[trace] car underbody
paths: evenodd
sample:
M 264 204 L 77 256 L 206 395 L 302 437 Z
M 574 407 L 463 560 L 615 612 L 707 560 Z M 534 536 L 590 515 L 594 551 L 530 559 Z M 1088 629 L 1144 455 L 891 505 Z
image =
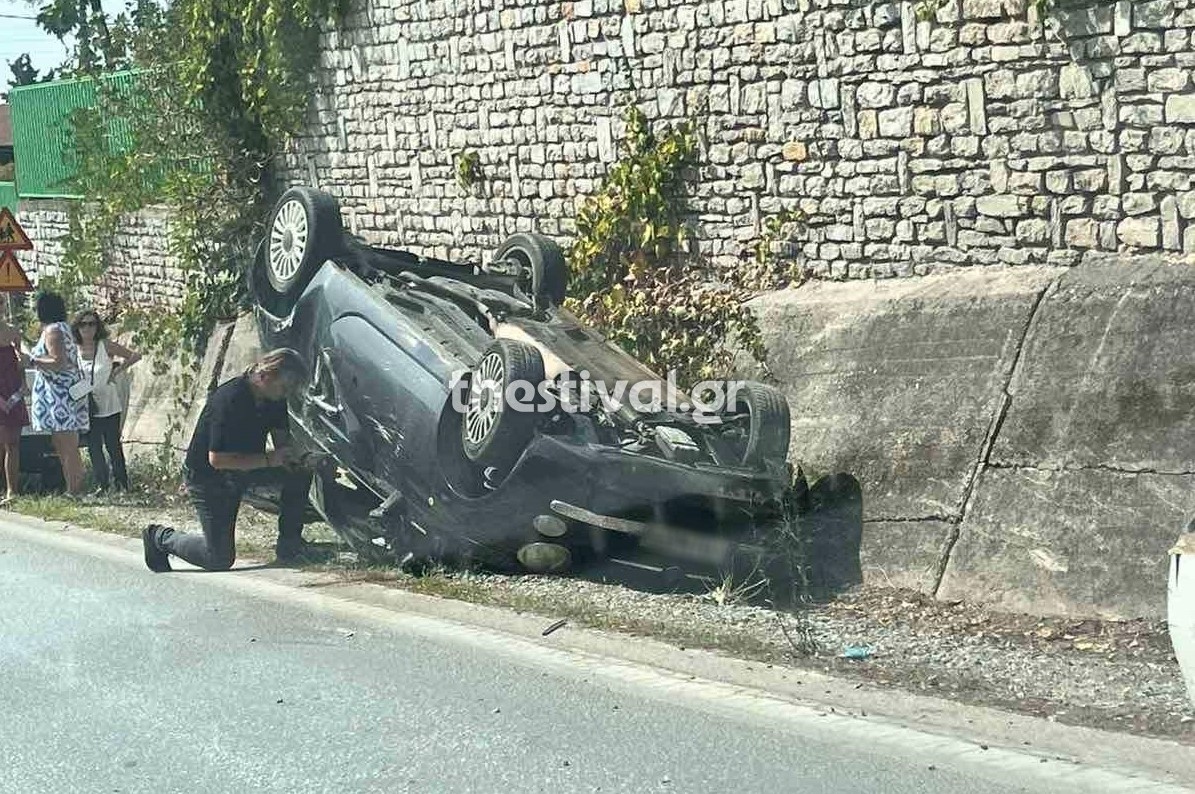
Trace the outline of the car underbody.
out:
M 620 562 L 669 574 L 705 577 L 767 567 L 765 547 L 778 522 L 792 521 L 804 483 L 787 462 L 789 407 L 776 390 L 758 383 L 736 382 L 721 406 L 706 408 L 562 308 L 568 269 L 556 244 L 536 235 L 515 235 L 486 266 L 464 265 L 368 245 L 344 233 L 334 198 L 307 188 L 293 188 L 278 202 L 249 274 L 261 343 L 265 348 L 293 347 L 311 364 L 311 383 L 289 406 L 295 434 L 302 444 L 323 454 L 311 497 L 320 514 L 362 553 L 398 559 L 482 565 L 507 571 L 564 572 L 597 561 Z M 522 411 L 510 408 L 510 390 L 519 383 L 533 386 Z M 610 385 L 642 384 L 646 403 L 609 390 Z

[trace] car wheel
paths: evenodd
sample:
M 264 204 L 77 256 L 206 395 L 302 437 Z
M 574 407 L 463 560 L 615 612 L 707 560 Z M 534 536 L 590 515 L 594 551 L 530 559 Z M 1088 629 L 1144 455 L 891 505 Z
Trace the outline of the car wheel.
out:
M 287 190 L 277 203 L 269 218 L 264 263 L 269 283 L 280 298 L 292 299 L 299 294 L 327 258 L 340 252 L 343 247 L 343 229 L 338 202 L 329 194 L 307 187 L 300 186 Z
M 468 401 L 461 427 L 462 441 L 466 457 L 476 465 L 505 472 L 515 463 L 533 437 L 537 414 L 526 404 L 514 409 L 506 400 L 511 384 L 528 383 L 532 393 L 524 394 L 525 389 L 514 389 L 513 396 L 521 400 L 531 398 L 538 390 L 545 377 L 543 359 L 538 349 L 530 345 L 512 340 L 502 339 L 494 342 L 485 352 L 470 377 Z
M 495 255 L 495 260 L 515 260 L 527 270 L 526 278 L 518 285 L 533 301 L 535 308 L 541 310 L 562 304 L 566 296 L 568 277 L 568 268 L 562 249 L 550 238 L 538 234 L 520 233 L 511 236 L 502 244 Z
M 773 387 L 753 381 L 740 382 L 735 396 L 735 404 L 730 407 L 733 412 L 748 414 L 748 429 L 745 441 L 736 450 L 739 465 L 757 468 L 773 463 L 782 467 L 786 464 L 791 432 L 790 408 L 783 394 Z

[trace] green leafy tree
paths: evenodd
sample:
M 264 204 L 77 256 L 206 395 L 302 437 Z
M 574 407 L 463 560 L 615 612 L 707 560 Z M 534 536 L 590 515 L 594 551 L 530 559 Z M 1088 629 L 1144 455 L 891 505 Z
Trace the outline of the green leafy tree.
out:
M 39 70 L 33 67 L 29 53 L 25 53 L 13 60 L 7 63 L 12 76 L 8 81 L 8 86 L 12 88 L 53 80 L 55 76 L 54 69 L 42 76 Z M 6 91 L 1 97 L 6 100 L 8 95 Z
M 72 35 L 76 42 L 75 53 L 76 67 L 81 73 L 89 74 L 100 68 L 116 68 L 117 51 L 113 50 L 109 27 L 109 19 L 102 6 L 101 0 L 54 0 L 41 8 L 36 18 L 38 25 L 62 41 Z
M 186 284 L 179 312 L 167 313 L 128 305 L 123 313 L 127 324 L 139 333 L 138 343 L 148 350 L 195 358 L 214 319 L 232 314 L 243 297 L 243 267 L 250 261 L 266 213 L 275 196 L 274 163 L 287 139 L 303 122 L 321 22 L 340 4 L 321 0 L 176 0 L 165 7 L 151 0 L 139 0 L 127 13 L 107 22 L 103 34 L 112 64 L 132 66 L 134 71 L 97 78 L 97 100 L 73 117 L 74 145 L 71 152 L 74 191 L 89 200 L 75 205 L 62 268 L 54 285 L 65 292 L 94 289 L 107 269 L 110 242 L 125 215 L 150 205 L 166 205 L 171 211 L 168 251 L 183 270 Z M 94 23 L 96 9 L 90 4 L 58 1 L 46 18 L 59 32 Z

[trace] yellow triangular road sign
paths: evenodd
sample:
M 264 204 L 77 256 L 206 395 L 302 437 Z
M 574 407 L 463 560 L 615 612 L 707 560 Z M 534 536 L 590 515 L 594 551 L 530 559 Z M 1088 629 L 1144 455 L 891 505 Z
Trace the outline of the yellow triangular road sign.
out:
M 16 220 L 9 208 L 4 207 L 0 209 L 0 251 L 7 250 L 29 250 L 33 248 L 32 243 Z
M 12 251 L 0 251 L 0 292 L 16 292 L 31 291 L 35 289 Z

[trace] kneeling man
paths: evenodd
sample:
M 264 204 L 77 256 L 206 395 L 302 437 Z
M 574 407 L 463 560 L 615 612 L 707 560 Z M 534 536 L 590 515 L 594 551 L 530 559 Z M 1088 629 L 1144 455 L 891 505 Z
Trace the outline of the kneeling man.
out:
M 276 557 L 285 563 L 300 558 L 305 550 L 301 532 L 313 473 L 301 456 L 290 446 L 287 399 L 308 381 L 306 367 L 297 351 L 285 348 L 269 352 L 241 375 L 231 378 L 211 393 L 202 412 L 187 450 L 184 472 L 187 491 L 202 527 L 202 534 L 182 532 L 153 523 L 142 532 L 146 565 L 154 572 L 170 571 L 169 554 L 208 570 L 229 570 L 235 561 L 235 523 L 244 492 L 255 485 L 282 485 Z M 267 434 L 272 439 L 274 450 L 266 451 Z

